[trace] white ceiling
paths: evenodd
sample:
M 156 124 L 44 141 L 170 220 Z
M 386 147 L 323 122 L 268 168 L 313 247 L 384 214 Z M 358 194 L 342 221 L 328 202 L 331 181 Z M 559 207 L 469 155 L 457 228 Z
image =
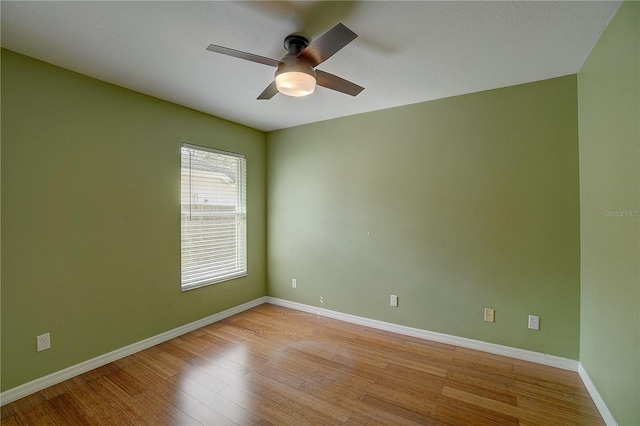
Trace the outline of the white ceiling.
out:
M 571 74 L 578 71 L 605 27 L 619 6 L 620 1 L 492 1 L 446 2 L 416 1 L 291 2 L 187 1 L 4 1 L 0 2 L 2 47 L 102 80 L 265 131 L 284 128 L 338 117 Z M 340 21 L 360 36 L 317 68 L 366 87 L 356 98 L 320 87 L 309 97 L 293 98 L 278 94 L 268 102 L 255 99 L 273 79 L 275 68 L 205 51 L 211 43 L 277 59 L 286 54 L 281 42 L 289 33 L 300 33 L 313 40 Z

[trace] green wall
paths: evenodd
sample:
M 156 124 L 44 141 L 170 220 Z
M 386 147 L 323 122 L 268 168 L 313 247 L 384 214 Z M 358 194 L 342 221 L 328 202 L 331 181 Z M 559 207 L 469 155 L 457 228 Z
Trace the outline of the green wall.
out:
M 266 295 L 265 174 L 265 137 L 263 133 L 99 81 L 4 50 L 2 54 L 2 342 L 2 391 L 42 376 L 259 297 Z M 186 292 L 180 291 L 180 218 L 179 214 L 180 142 L 187 142 L 246 154 L 248 169 L 248 277 Z M 51 332 L 52 349 L 36 353 L 35 335 Z
M 580 288 L 579 189 L 576 75 L 385 110 L 277 131 L 268 134 L 268 292 L 272 296 L 374 319 L 570 358 L 578 360 Z M 527 330 L 527 314 L 540 315 L 540 331 Z M 484 307 L 496 309 L 496 323 L 483 322 Z M 399 295 L 399 308 L 389 307 L 389 295 Z M 291 278 L 297 278 L 297 289 L 291 289 Z
M 640 209 L 640 104 L 640 2 L 625 2 L 611 21 L 578 74 L 581 224 L 581 316 L 580 361 L 620 425 L 640 424 L 640 219 L 637 214 Z

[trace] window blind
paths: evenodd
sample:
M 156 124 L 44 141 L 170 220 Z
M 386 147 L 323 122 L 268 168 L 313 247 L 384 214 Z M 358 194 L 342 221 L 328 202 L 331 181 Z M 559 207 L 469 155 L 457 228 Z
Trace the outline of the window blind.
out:
M 247 275 L 246 256 L 246 160 L 243 155 L 224 152 L 183 144 L 181 150 L 181 288 L 187 290 Z

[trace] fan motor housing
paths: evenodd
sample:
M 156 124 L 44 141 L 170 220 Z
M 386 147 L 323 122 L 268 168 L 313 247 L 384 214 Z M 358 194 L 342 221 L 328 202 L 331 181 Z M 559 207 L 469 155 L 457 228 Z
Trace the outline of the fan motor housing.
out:
M 284 39 L 284 47 L 289 53 L 282 58 L 274 76 L 277 76 L 286 72 L 299 72 L 304 73 L 316 78 L 316 74 L 314 69 L 305 58 L 299 58 L 298 56 L 309 44 L 309 40 L 303 36 L 296 34 L 291 34 Z
M 309 45 L 309 40 L 305 37 L 301 35 L 296 34 L 292 34 L 286 37 L 283 44 L 285 49 L 291 54 L 297 55 Z

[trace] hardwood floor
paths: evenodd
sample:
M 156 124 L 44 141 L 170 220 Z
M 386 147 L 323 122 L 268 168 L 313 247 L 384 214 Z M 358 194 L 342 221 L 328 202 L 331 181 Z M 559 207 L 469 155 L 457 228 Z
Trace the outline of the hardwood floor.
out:
M 599 425 L 604 424 L 577 373 L 457 347 L 394 334 L 271 305 L 265 304 L 104 366 L 2 407 L 2 425 L 30 424 L 79 425 L 322 425 L 326 424 L 365 425 Z

